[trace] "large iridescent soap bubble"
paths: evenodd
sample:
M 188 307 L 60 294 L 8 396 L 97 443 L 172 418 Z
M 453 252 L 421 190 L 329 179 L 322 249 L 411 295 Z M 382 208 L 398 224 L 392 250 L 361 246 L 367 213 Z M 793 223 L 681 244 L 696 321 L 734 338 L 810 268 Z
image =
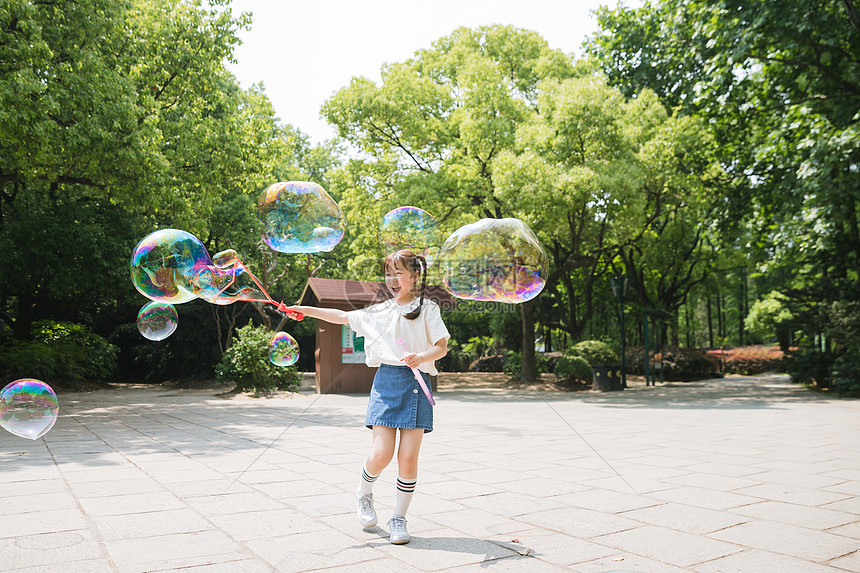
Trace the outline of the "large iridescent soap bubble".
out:
M 170 336 L 177 329 L 178 323 L 178 315 L 174 306 L 168 303 L 156 301 L 151 301 L 142 307 L 139 312 L 137 319 L 137 323 L 138 329 L 142 336 L 153 341 L 160 341 Z
M 212 265 L 210 255 L 197 237 L 185 231 L 174 229 L 161 229 L 150 234 L 138 243 L 132 254 L 131 269 L 132 282 L 139 292 L 151 300 L 173 304 L 185 303 L 199 296 L 199 291 L 194 285 L 194 278 L 204 268 Z
M 59 407 L 57 397 L 52 388 L 43 382 L 33 379 L 26 378 L 17 380 L 4 387 L 0 394 L 0 426 L 16 436 L 35 440 L 47 433 L 53 426 L 57 419 Z
M 289 334 L 285 332 L 277 332 L 270 341 L 269 346 L 269 357 L 271 362 L 277 366 L 289 366 L 295 363 L 299 358 L 299 348 L 295 339 Z
M 409 206 L 403 206 L 389 211 L 382 219 L 379 230 L 379 243 L 384 256 L 401 249 L 408 249 L 417 254 L 425 257 L 428 265 L 432 264 L 438 255 L 440 240 L 437 223 L 430 214 L 420 208 Z
M 310 253 L 331 251 L 344 237 L 345 227 L 343 213 L 337 204 L 320 185 L 312 182 L 291 181 L 274 183 L 263 192 L 258 201 L 259 214 L 262 225 L 262 239 L 275 251 L 287 253 Z
M 525 302 L 537 296 L 545 286 L 547 257 L 536 236 L 524 222 L 514 218 L 492 219 L 488 218 L 463 226 L 450 235 L 441 248 L 438 259 L 442 283 L 445 289 L 454 296 L 462 299 L 519 303 Z

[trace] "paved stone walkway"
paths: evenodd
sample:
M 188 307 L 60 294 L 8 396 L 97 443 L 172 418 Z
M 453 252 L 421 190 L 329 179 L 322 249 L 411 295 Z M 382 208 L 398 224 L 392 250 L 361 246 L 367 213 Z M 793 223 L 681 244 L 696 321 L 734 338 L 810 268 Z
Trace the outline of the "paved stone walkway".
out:
M 766 572 L 811 573 L 860 570 L 860 401 L 825 397 L 789 384 L 783 375 L 631 388 L 623 392 L 536 393 L 528 390 L 443 390 L 437 395 L 436 430 L 425 438 L 418 487 L 408 517 L 412 542 L 401 547 L 387 543 L 385 525 L 393 505 L 396 465 L 388 468 L 374 487 L 382 526 L 363 531 L 353 512 L 353 495 L 371 435 L 362 425 L 366 397 L 306 394 L 255 400 L 224 400 L 211 392 L 134 388 L 61 395 L 61 417 L 44 439 L 30 442 L 0 430 L 0 571 L 81 573 L 166 571 L 243 573 L 312 571 L 409 573 L 419 571 L 491 572 L 668 573 Z

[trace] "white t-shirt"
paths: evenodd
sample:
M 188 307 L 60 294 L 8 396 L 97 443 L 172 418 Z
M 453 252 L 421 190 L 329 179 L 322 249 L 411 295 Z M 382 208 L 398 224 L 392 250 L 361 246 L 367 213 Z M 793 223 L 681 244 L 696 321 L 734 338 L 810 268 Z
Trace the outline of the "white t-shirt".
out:
M 349 325 L 357 334 L 365 339 L 364 346 L 367 366 L 376 367 L 382 364 L 397 365 L 405 365 L 400 359 L 407 352 L 419 353 L 428 350 L 441 339 L 448 339 L 450 335 L 442 320 L 439 305 L 425 298 L 419 317 L 413 320 L 402 317 L 417 307 L 418 299 L 400 306 L 394 298 L 362 309 L 347 312 Z M 438 372 L 433 360 L 419 364 L 419 370 L 435 376 Z M 404 341 L 402 346 L 397 344 L 398 339 Z

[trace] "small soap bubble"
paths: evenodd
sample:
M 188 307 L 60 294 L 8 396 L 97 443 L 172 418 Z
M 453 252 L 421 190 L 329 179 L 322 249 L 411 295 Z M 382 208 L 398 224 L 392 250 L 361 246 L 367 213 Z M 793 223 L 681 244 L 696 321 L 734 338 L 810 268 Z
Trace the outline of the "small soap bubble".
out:
M 137 321 L 138 329 L 142 336 L 153 341 L 160 341 L 170 336 L 177 329 L 178 323 L 178 315 L 174 306 L 168 303 L 152 301 L 141 308 L 138 314 Z
M 275 183 L 267 188 L 261 195 L 258 201 L 259 215 L 262 225 L 262 239 L 275 251 L 287 253 L 309 253 L 330 251 L 343 239 L 345 230 L 344 216 L 339 206 L 320 185 L 312 182 L 291 181 Z
M 277 332 L 270 341 L 269 346 L 269 358 L 272 363 L 277 366 L 289 366 L 294 364 L 299 358 L 299 346 L 293 337 L 289 334 L 285 332 Z
M 525 302 L 537 296 L 545 286 L 547 257 L 536 236 L 524 222 L 514 218 L 484 219 L 462 227 L 456 231 L 443 243 L 438 258 L 443 286 L 454 296 L 463 299 L 517 303 Z
M 175 304 L 187 302 L 194 299 L 200 294 L 194 284 L 194 279 L 205 267 L 212 266 L 212 261 L 207 250 L 197 237 L 185 231 L 174 229 L 163 229 L 152 233 L 139 242 L 132 253 L 131 270 L 132 282 L 139 292 L 151 300 Z
M 384 256 L 402 249 L 407 249 L 425 258 L 429 267 L 438 256 L 440 242 L 437 223 L 429 213 L 417 207 L 403 206 L 390 211 L 384 216 L 379 229 L 379 239 L 380 247 Z
M 0 426 L 16 436 L 35 440 L 47 433 L 56 422 L 59 408 L 57 396 L 50 386 L 39 380 L 26 378 L 17 380 L 9 384 L 0 391 Z

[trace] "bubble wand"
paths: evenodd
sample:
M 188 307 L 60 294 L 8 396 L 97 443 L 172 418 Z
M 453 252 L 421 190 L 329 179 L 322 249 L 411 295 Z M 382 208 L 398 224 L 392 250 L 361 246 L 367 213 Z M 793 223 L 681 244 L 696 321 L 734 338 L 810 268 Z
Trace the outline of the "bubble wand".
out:
M 421 387 L 431 406 L 435 406 L 435 401 L 422 376 L 418 368 L 410 367 L 416 380 Z M 397 344 L 403 352 L 403 356 L 401 359 L 402 361 L 408 352 L 405 347 L 403 339 L 397 339 Z

